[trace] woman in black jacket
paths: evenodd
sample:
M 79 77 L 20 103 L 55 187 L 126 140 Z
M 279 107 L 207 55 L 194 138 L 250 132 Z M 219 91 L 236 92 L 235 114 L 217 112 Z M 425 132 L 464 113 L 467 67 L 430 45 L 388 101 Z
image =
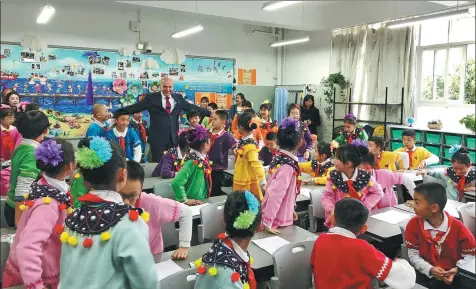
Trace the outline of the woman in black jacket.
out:
M 317 135 L 317 128 L 321 123 L 320 118 L 319 109 L 315 107 L 314 100 L 314 96 L 310 95 L 306 95 L 304 98 L 303 102 L 303 106 L 301 108 L 301 120 L 303 121 L 307 121 L 310 132 Z

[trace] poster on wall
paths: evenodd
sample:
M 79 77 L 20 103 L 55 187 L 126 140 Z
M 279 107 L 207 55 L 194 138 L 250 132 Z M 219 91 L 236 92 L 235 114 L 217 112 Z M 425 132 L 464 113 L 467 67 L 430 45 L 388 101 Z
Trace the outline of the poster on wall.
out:
M 174 91 L 183 95 L 187 101 L 198 104 L 196 95 L 218 93 L 227 97 L 227 108 L 231 105 L 234 71 L 234 59 L 210 59 L 199 57 L 188 57 L 183 64 L 171 65 L 164 63 L 158 54 L 140 55 L 125 57 L 116 52 L 65 48 L 50 48 L 42 52 L 31 52 L 16 44 L 0 44 L 1 62 L 0 81 L 2 88 L 12 88 L 20 94 L 21 100 L 40 104 L 50 120 L 52 134 L 56 136 L 74 137 L 84 135 L 91 121 L 91 107 L 86 100 L 88 77 L 90 71 L 92 75 L 93 102 L 107 105 L 111 111 L 123 106 L 135 103 L 141 94 L 160 91 L 160 79 L 166 75 L 174 80 Z M 148 120 L 148 113 L 144 111 L 144 118 Z M 154 63 L 154 69 L 150 69 L 150 63 Z
M 256 85 L 256 69 L 244 69 L 240 68 L 239 70 L 238 68 L 238 84 L 241 85 Z

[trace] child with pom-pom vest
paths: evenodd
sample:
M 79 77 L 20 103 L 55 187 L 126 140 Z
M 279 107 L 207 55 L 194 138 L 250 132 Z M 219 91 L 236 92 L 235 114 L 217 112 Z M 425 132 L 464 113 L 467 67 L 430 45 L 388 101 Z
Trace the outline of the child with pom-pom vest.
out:
M 368 140 L 368 136 L 366 132 L 361 128 L 357 127 L 357 118 L 354 114 L 350 113 L 349 113 L 344 116 L 344 128 L 342 132 L 335 140 L 339 145 L 348 144 L 352 143 L 352 141 L 357 140 L 367 141 Z
M 77 209 L 66 219 L 63 231 L 59 236 L 62 243 L 60 267 L 60 279 L 59 288 L 79 289 L 90 288 L 99 288 L 118 289 L 122 288 L 145 289 L 158 289 L 158 277 L 154 265 L 154 260 L 149 245 L 149 230 L 145 221 L 147 217 L 143 210 L 124 204 L 122 197 L 118 192 L 122 189 L 127 179 L 126 160 L 124 152 L 117 144 L 98 137 L 81 139 L 76 154 L 76 160 L 84 179 L 94 190 L 80 197 L 81 206 Z
M 301 114 L 300 116 L 301 111 L 299 105 L 295 104 L 291 104 L 288 109 L 288 116 L 295 119 L 299 122 L 299 126 L 301 133 L 301 141 L 299 146 L 297 150 L 297 155 L 299 162 L 304 162 L 308 161 L 310 157 L 310 153 L 313 147 L 313 139 L 308 127 L 307 122 L 301 121 Z
M 331 145 L 327 143 L 321 143 L 316 145 L 316 147 L 313 160 L 308 162 L 303 163 L 299 163 L 300 168 L 303 173 L 310 174 L 312 178 L 303 182 L 307 183 L 311 183 L 317 185 L 325 185 L 330 176 L 330 172 L 334 169 L 334 164 L 331 158 L 332 150 Z
M 26 288 L 41 289 L 46 287 L 57 288 L 59 282 L 60 266 L 61 244 L 58 233 L 61 229 L 68 213 L 72 213 L 72 200 L 68 186 L 65 181 L 65 177 L 71 173 L 75 166 L 74 150 L 72 144 L 64 140 L 44 140 L 35 150 L 36 165 L 43 173 L 36 182 L 32 184 L 29 194 L 25 194 L 25 199 L 19 208 L 23 210 L 5 267 L 2 284 L 5 288 L 24 284 Z
M 355 141 L 350 144 L 340 146 L 336 149 L 335 170 L 330 173 L 330 176 L 323 193 L 321 200 L 325 213 L 326 220 L 325 225 L 330 228 L 334 226 L 334 216 L 333 216 L 335 205 L 341 198 L 350 197 L 362 201 L 369 211 L 374 209 L 383 196 L 383 191 L 381 187 L 369 173 L 358 168 L 364 155 L 368 154 L 367 144 L 363 141 Z

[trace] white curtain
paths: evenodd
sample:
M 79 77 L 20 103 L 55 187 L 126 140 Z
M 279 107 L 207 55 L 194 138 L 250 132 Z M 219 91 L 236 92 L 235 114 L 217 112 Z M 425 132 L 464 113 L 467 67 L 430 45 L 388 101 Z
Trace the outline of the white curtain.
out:
M 332 35 L 332 48 L 331 73 L 341 72 L 350 83 L 352 91 L 352 102 L 371 103 L 385 103 L 385 91 L 388 87 L 388 103 L 400 103 L 402 99 L 402 87 L 404 92 L 403 121 L 408 117 L 414 115 L 414 97 L 416 53 L 416 34 L 413 27 L 394 29 L 386 28 L 382 26 L 372 27 L 366 25 L 355 28 L 340 30 Z M 375 106 L 353 105 L 352 111 L 362 120 L 375 120 L 384 121 L 384 106 Z M 396 106 L 387 106 L 387 122 L 400 122 L 400 108 Z M 342 111 L 347 112 L 347 107 L 336 107 L 336 118 L 340 118 Z

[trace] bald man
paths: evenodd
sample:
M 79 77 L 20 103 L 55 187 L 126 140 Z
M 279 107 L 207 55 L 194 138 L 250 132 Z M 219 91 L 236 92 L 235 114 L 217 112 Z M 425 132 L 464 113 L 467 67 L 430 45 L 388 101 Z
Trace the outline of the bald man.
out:
M 148 110 L 150 115 L 150 124 L 148 140 L 152 154 L 152 162 L 160 162 L 165 150 L 178 145 L 179 116 L 182 109 L 186 112 L 192 110 L 199 111 L 202 116 L 210 116 L 210 112 L 206 109 L 204 109 L 189 103 L 183 99 L 182 95 L 173 92 L 173 80 L 169 78 L 163 78 L 161 81 L 161 92 L 148 94 L 141 100 L 138 103 L 119 109 L 130 114 Z

